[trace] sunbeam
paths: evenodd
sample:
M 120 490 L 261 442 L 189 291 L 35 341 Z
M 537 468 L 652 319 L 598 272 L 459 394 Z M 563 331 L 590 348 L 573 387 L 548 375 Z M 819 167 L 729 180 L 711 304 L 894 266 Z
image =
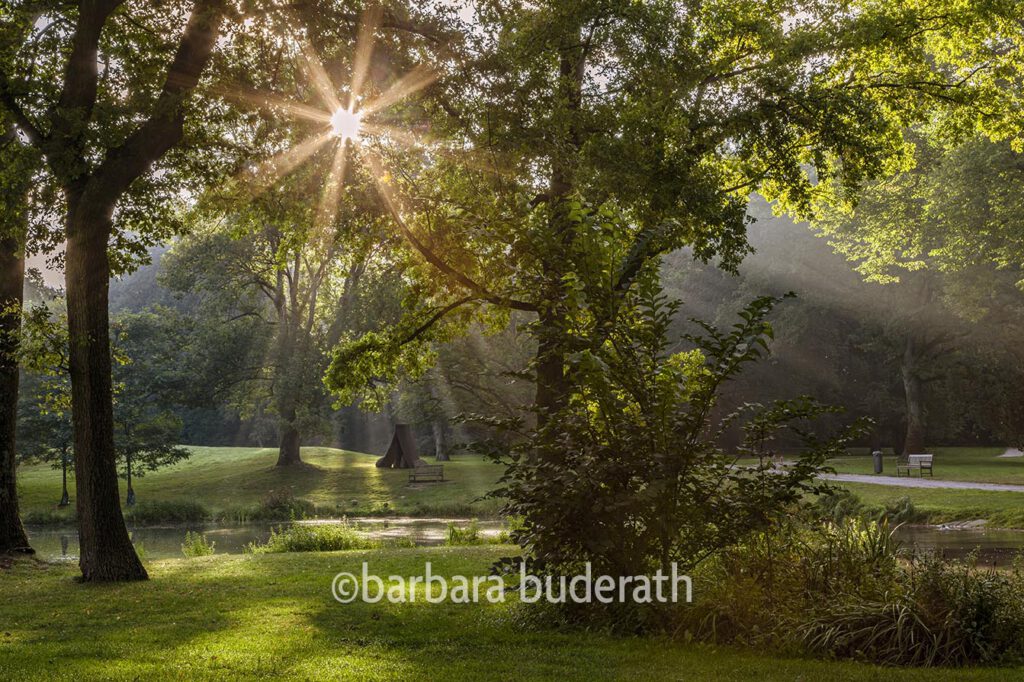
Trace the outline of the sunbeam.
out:
M 241 180 L 256 194 L 263 192 L 278 179 L 288 174 L 312 155 L 323 145 L 332 139 L 333 133 L 329 130 L 309 138 L 293 147 L 287 149 L 275 156 L 262 162 L 254 169 L 242 172 Z
M 333 113 L 330 121 L 333 134 L 343 142 L 350 140 L 354 142 L 359 142 L 361 138 L 363 126 L 362 122 L 363 114 L 350 109 L 340 108 Z
M 377 98 L 362 107 L 364 114 L 368 116 L 387 107 L 435 82 L 439 76 L 434 70 L 424 66 L 419 66 L 409 73 L 402 77 Z
M 342 105 L 335 93 L 335 88 L 318 55 L 308 42 L 302 42 L 302 53 L 306 66 L 308 76 L 321 100 L 328 110 L 334 112 L 342 109 Z
M 219 88 L 218 92 L 224 97 L 275 110 L 324 125 L 324 130 L 238 176 L 255 195 L 260 193 L 308 159 L 326 143 L 335 142 L 334 156 L 316 210 L 311 238 L 322 239 L 337 215 L 345 173 L 349 141 L 367 162 L 380 192 L 391 213 L 401 222 L 396 197 L 386 182 L 381 159 L 367 152 L 361 143 L 365 134 L 381 133 L 406 146 L 427 145 L 436 153 L 448 155 L 451 151 L 420 140 L 413 133 L 367 122 L 369 117 L 435 82 L 439 75 L 427 67 L 418 67 L 400 78 L 365 106 L 359 104 L 368 78 L 374 51 L 375 35 L 382 22 L 383 8 L 375 5 L 366 9 L 361 16 L 354 53 L 347 103 L 343 102 L 319 56 L 307 40 L 300 41 L 306 76 L 324 109 L 310 104 L 293 102 L 280 96 L 241 88 Z
M 250 104 L 263 109 L 270 109 L 274 108 L 281 109 L 297 117 L 320 123 L 329 123 L 331 116 L 329 112 L 304 103 L 295 102 L 273 94 L 238 87 L 234 88 L 220 86 L 214 90 L 221 96 L 227 99 Z
M 511 177 L 513 173 L 506 168 L 502 168 L 491 162 L 474 159 L 473 151 L 464 149 L 453 149 L 436 140 L 432 139 L 428 135 L 379 123 L 363 123 L 361 129 L 364 135 L 391 140 L 410 149 L 421 147 L 427 149 L 429 153 L 452 159 L 456 158 L 465 167 L 498 176 Z
M 331 168 L 327 181 L 324 186 L 317 212 L 316 225 L 317 231 L 328 230 L 330 225 L 334 220 L 337 214 L 341 189 L 344 181 L 344 176 L 347 157 L 347 152 L 345 144 L 337 144 Z
M 352 69 L 349 107 L 353 109 L 357 106 L 364 82 L 368 73 L 374 47 L 376 31 L 380 24 L 382 16 L 382 8 L 378 4 L 366 9 L 362 16 L 359 29 Z

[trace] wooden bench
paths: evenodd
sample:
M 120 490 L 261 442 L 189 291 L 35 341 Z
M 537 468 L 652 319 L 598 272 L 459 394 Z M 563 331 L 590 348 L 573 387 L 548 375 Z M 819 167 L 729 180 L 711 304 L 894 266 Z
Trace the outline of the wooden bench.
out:
M 905 471 L 908 477 L 912 475 L 912 470 L 919 470 L 919 477 L 923 477 L 924 472 L 927 471 L 929 475 L 933 477 L 933 454 L 909 454 L 906 461 L 897 463 L 897 476 L 899 476 Z
M 428 481 L 444 481 L 443 465 L 427 465 L 413 468 L 410 472 L 409 477 L 409 482 Z

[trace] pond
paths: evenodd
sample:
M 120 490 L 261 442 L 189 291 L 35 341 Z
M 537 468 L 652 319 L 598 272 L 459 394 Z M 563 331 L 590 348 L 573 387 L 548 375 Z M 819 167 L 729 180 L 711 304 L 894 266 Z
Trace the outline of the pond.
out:
M 285 521 L 236 525 L 228 524 L 207 524 L 129 528 L 133 541 L 147 559 L 181 558 L 181 546 L 187 530 L 203 532 L 209 541 L 215 543 L 215 552 L 219 554 L 242 554 L 250 543 L 267 541 L 272 528 L 288 527 L 292 522 Z M 377 539 L 408 539 L 420 545 L 441 545 L 447 536 L 449 522 L 464 526 L 470 524 L 468 519 L 398 517 L 394 518 L 372 517 L 348 518 L 348 522 L 369 537 Z M 40 559 L 55 561 L 78 561 L 78 534 L 74 528 L 29 527 L 27 529 L 31 543 Z M 484 537 L 498 535 L 506 526 L 501 520 L 477 522 Z M 337 520 L 312 520 L 293 522 L 305 524 L 341 523 Z
M 923 551 L 934 551 L 946 558 L 961 558 L 978 548 L 981 564 L 1003 566 L 1008 565 L 1016 554 L 1024 549 L 1024 531 L 975 528 L 948 528 L 936 526 L 908 526 L 897 528 L 896 536 L 906 549 L 916 548 Z M 292 522 L 269 522 L 238 525 L 222 524 L 158 527 L 141 527 L 130 529 L 135 544 L 142 548 L 145 557 L 151 559 L 176 558 L 182 556 L 181 547 L 186 531 L 202 531 L 215 546 L 215 552 L 225 554 L 241 554 L 249 544 L 266 542 L 272 528 L 287 526 Z M 448 524 L 453 522 L 463 526 L 469 523 L 468 519 L 399 517 L 358 517 L 347 520 L 366 536 L 378 539 L 409 539 L 417 544 L 426 546 L 442 544 L 447 535 Z M 72 528 L 28 527 L 30 539 L 40 558 L 47 560 L 77 561 L 78 541 L 77 532 Z M 483 536 L 495 536 L 506 528 L 501 520 L 478 522 Z M 340 523 L 336 520 L 296 521 L 305 524 Z
M 896 529 L 896 536 L 907 550 L 915 548 L 925 551 L 933 551 L 945 558 L 952 559 L 961 558 L 976 550 L 979 554 L 979 563 L 983 565 L 1006 566 L 1010 564 L 1018 553 L 1024 550 L 1024 531 L 1008 529 L 964 528 L 952 527 L 907 525 Z

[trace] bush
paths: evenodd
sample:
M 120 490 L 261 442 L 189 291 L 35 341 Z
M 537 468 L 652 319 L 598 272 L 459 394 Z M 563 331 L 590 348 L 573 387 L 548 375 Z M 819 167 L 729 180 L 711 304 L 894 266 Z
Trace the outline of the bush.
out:
M 911 499 L 907 496 L 887 501 L 883 507 L 867 507 L 855 493 L 844 488 L 833 488 L 818 497 L 813 510 L 817 517 L 834 522 L 840 522 L 853 518 L 872 519 L 878 522 L 885 522 L 891 526 L 909 523 L 923 523 L 927 521 L 927 516 L 916 509 Z
M 835 421 L 836 410 L 805 396 L 764 405 L 747 404 L 724 416 L 716 410 L 723 385 L 736 378 L 744 367 L 763 357 L 773 331 L 767 319 L 779 298 L 758 298 L 739 313 L 741 321 L 726 331 L 699 322 L 704 335 L 687 337 L 693 349 L 674 353 L 669 333 L 678 306 L 662 297 L 653 272 L 616 309 L 616 323 L 598 333 L 609 341 L 573 353 L 570 391 L 563 406 L 534 433 L 511 448 L 496 442 L 489 450 L 508 466 L 497 494 L 509 500 L 504 513 L 522 517 L 524 524 L 511 535 L 528 556 L 569 575 L 587 561 L 600 573 L 621 576 L 646 574 L 675 562 L 685 572 L 713 553 L 739 541 L 755 529 L 767 528 L 809 502 L 807 494 L 823 487 L 816 479 L 828 458 L 840 452 L 860 430 L 860 423 L 827 437 L 814 428 L 824 419 Z M 778 471 L 766 455 L 777 438 L 798 436 L 805 447 L 792 465 Z M 724 449 L 717 435 L 738 428 L 742 437 L 739 447 Z M 735 466 L 738 457 L 758 462 L 751 465 Z
M 309 501 L 295 497 L 294 493 L 289 487 L 277 490 L 272 490 L 265 494 L 256 508 L 243 513 L 248 520 L 280 520 L 314 518 L 317 513 L 316 505 Z
M 755 535 L 715 557 L 694 576 L 694 581 L 707 586 L 697 604 L 676 612 L 678 630 L 705 641 L 754 645 L 792 654 L 808 653 L 823 657 L 858 659 L 886 665 L 951 666 L 1016 662 L 1024 655 L 1024 564 L 1018 562 L 1009 574 L 977 569 L 972 562 L 946 563 L 931 555 L 905 556 L 886 524 L 855 519 L 811 529 L 788 526 Z
M 468 525 L 464 527 L 460 527 L 454 522 L 448 523 L 448 532 L 445 545 L 474 545 L 483 544 L 486 540 L 481 537 L 479 525 L 476 519 L 472 519 Z
M 835 522 L 842 522 L 849 518 L 860 517 L 865 514 L 865 507 L 858 496 L 848 489 L 842 488 L 834 488 L 817 497 L 814 510 L 819 517 Z
M 155 502 L 145 502 L 133 507 L 129 508 L 125 516 L 128 521 L 141 525 L 201 523 L 211 519 L 212 515 L 203 505 L 193 501 L 159 501 Z
M 841 602 L 818 609 L 805 631 L 804 639 L 809 651 L 839 657 L 861 659 L 891 665 L 958 666 L 1019 661 L 1024 655 L 1024 576 L 1019 563 L 1010 574 L 974 569 L 966 562 L 944 562 L 930 555 L 914 559 L 904 574 L 899 587 L 878 600 Z
M 215 543 L 209 542 L 204 534 L 197 532 L 187 531 L 184 541 L 181 547 L 183 555 L 189 558 L 207 556 L 214 554 Z
M 875 516 L 880 520 L 885 520 L 891 525 L 895 525 L 907 523 L 919 523 L 927 521 L 926 515 L 917 511 L 911 499 L 907 495 L 903 497 L 888 501 L 884 506 Z
M 269 538 L 265 544 L 251 543 L 246 551 L 254 554 L 294 552 L 331 551 L 362 549 L 373 549 L 381 546 L 381 542 L 365 537 L 355 529 L 344 519 L 341 523 L 307 524 L 296 524 L 286 528 L 272 529 Z

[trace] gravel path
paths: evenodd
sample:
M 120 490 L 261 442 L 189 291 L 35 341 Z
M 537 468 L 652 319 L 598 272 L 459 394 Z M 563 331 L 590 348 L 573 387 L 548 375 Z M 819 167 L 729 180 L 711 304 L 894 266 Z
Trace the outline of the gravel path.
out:
M 1024 493 L 1024 485 L 985 483 L 981 482 L 953 481 L 928 478 L 886 476 L 882 475 L 852 474 L 823 474 L 820 478 L 844 482 L 864 483 L 911 488 L 943 488 L 977 490 L 1019 492 Z

